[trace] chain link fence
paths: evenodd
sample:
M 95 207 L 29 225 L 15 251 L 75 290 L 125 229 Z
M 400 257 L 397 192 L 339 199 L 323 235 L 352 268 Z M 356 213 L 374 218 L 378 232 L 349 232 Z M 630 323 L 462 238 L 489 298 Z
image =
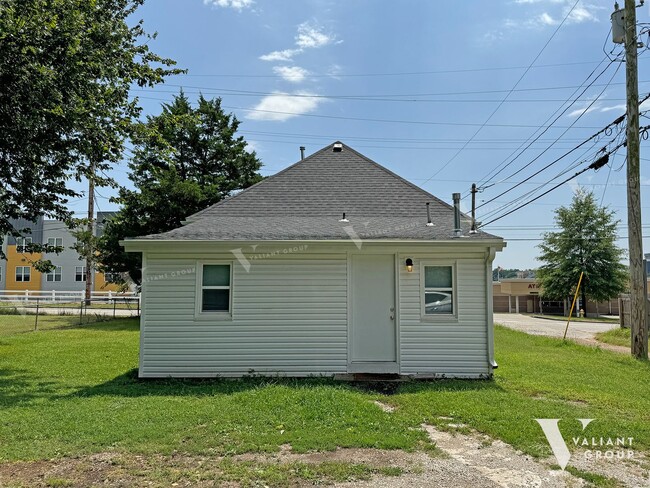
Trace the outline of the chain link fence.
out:
M 10 335 L 15 333 L 56 328 L 80 326 L 119 318 L 140 317 L 140 296 L 133 294 L 123 295 L 113 294 L 93 297 L 88 304 L 80 293 L 66 294 L 59 292 L 54 298 L 51 294 L 38 296 L 34 291 L 29 295 L 12 295 L 6 293 L 0 295 L 0 335 Z

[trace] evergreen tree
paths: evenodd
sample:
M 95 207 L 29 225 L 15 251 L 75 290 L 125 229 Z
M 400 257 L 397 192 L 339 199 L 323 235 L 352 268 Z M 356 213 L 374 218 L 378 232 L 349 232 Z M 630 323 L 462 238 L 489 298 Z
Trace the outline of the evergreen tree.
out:
M 119 244 L 120 239 L 164 232 L 181 226 L 185 218 L 218 202 L 235 191 L 243 189 L 261 180 L 259 173 L 261 163 L 254 152 L 249 152 L 244 138 L 235 135 L 240 122 L 231 114 L 223 113 L 220 99 L 207 100 L 201 95 L 194 109 L 182 91 L 171 103 L 163 105 L 161 114 L 150 117 L 142 124 L 134 137 L 135 148 L 129 165 L 131 172 L 129 177 L 136 189 L 122 188 L 114 202 L 121 204 L 121 210 L 108 223 L 99 244 L 100 270 L 114 272 L 128 272 L 133 281 L 140 283 L 141 256 L 125 252 Z
M 621 262 L 626 252 L 615 245 L 617 237 L 616 227 L 619 222 L 607 208 L 598 206 L 593 193 L 580 189 L 575 193 L 570 206 L 557 208 L 554 221 L 561 230 L 544 234 L 544 241 L 539 246 L 541 253 L 537 259 L 543 263 L 536 272 L 545 299 L 562 300 L 572 295 L 575 291 L 581 272 L 584 272 L 581 288 L 583 307 L 588 299 L 599 302 L 613 298 L 626 289 L 629 279 L 626 268 Z

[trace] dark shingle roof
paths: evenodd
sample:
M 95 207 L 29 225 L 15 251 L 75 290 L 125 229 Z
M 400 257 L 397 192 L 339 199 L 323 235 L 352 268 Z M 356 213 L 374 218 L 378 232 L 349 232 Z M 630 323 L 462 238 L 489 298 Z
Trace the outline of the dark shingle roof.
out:
M 356 237 L 369 239 L 414 239 L 419 240 L 448 239 L 453 236 L 453 208 L 449 205 L 345 145 L 340 152 L 333 151 L 334 143 L 263 181 L 188 218 L 184 226 L 165 233 L 144 237 L 150 239 L 195 240 L 253 240 L 348 239 Z M 427 226 L 426 202 L 429 202 L 433 226 Z M 483 232 L 471 235 L 472 239 L 497 238 Z M 468 235 L 469 223 L 464 216 L 463 234 Z M 349 222 L 340 222 L 344 212 Z

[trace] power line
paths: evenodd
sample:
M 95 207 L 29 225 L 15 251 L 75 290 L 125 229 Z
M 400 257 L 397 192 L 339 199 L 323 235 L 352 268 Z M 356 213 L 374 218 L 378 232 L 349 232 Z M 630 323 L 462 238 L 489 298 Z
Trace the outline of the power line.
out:
M 508 167 L 511 165 L 531 147 L 533 143 L 546 133 L 550 128 L 554 124 L 571 108 L 578 98 L 584 94 L 593 84 L 597 80 L 608 70 L 612 63 L 610 62 L 596 77 L 592 82 L 588 84 L 576 99 L 575 99 L 562 110 L 559 110 L 569 101 L 567 100 L 545 121 L 545 125 L 557 114 L 547 127 L 531 140 L 528 145 L 513 158 L 511 157 L 518 151 L 516 150 L 511 154 L 484 177 L 478 186 L 485 188 L 485 186 L 490 180 L 495 178 Z M 545 153 L 551 146 L 559 141 L 565 134 L 566 134 L 566 130 L 544 151 L 538 155 L 535 159 L 519 170 L 521 171 L 531 164 Z M 596 97 L 590 104 L 573 122 L 574 126 L 587 111 L 596 101 L 600 97 Z M 603 94 L 609 83 L 611 83 L 618 70 L 618 68 L 603 89 L 600 95 Z M 582 85 L 588 81 L 596 70 L 594 70 L 588 76 Z M 570 99 L 580 89 L 578 89 L 568 98 Z
M 201 89 L 194 87 L 202 91 L 188 91 L 184 89 L 182 93 L 200 95 L 204 93 L 211 95 L 253 97 L 257 98 L 261 96 L 268 97 L 280 96 L 288 98 L 321 99 L 327 99 L 347 101 L 414 103 L 524 103 L 535 103 L 566 102 L 566 99 L 538 98 L 496 99 L 477 98 L 470 99 L 413 98 L 415 95 L 397 95 L 392 97 L 384 96 L 320 95 L 300 94 L 295 94 L 279 92 L 248 92 L 237 90 L 214 89 L 208 88 Z M 130 89 L 132 91 L 156 94 L 168 94 L 177 95 L 177 91 L 157 89 L 141 89 Z M 601 98 L 600 101 L 623 102 L 626 98 Z M 574 100 L 577 102 L 581 101 L 586 102 L 592 100 L 588 98 Z M 171 86 L 179 86 L 182 88 L 187 88 L 180 85 L 168 85 Z
M 241 95 L 268 96 L 279 95 L 292 98 L 323 99 L 381 100 L 386 98 L 448 96 L 507 93 L 511 91 L 514 93 L 534 91 L 548 91 L 574 89 L 582 87 L 584 85 L 574 85 L 547 87 L 518 88 L 513 90 L 504 89 L 500 90 L 476 90 L 452 92 L 393 94 L 357 95 L 359 94 L 349 95 L 316 94 L 271 92 L 247 90 L 218 87 L 199 86 L 165 83 L 165 86 L 177 87 L 183 89 L 184 93 L 196 94 L 205 91 L 214 94 Z M 133 88 L 130 90 L 154 94 L 158 93 L 165 94 L 178 94 L 177 90 L 164 90 L 157 87 L 151 89 L 143 88 Z M 611 98 L 606 100 L 614 101 L 625 100 L 622 99 Z M 481 101 L 497 102 L 500 100 L 496 99 L 494 100 L 478 100 Z M 622 81 L 610 85 L 625 85 Z M 603 84 L 595 84 L 591 86 L 598 87 L 605 86 Z M 188 88 L 194 90 L 201 90 L 198 92 L 186 91 Z M 639 83 L 650 83 L 650 80 L 646 80 Z M 519 101 L 519 99 L 513 101 Z
M 624 116 L 620 116 L 609 124 L 591 136 L 581 143 L 546 165 L 522 181 L 526 181 L 538 175 L 561 160 L 601 134 L 606 132 L 611 127 L 619 124 L 624 120 Z M 489 200 L 476 207 L 477 209 L 482 207 L 506 194 L 520 186 L 522 182 L 520 182 Z M 512 178 L 538 160 L 546 151 L 545 150 L 521 168 L 510 175 L 506 178 Z
M 604 146 L 589 156 L 586 155 L 595 148 L 598 141 L 594 141 L 589 149 L 586 150 L 564 169 L 545 182 L 540 184 L 535 188 L 521 195 L 509 202 L 489 212 L 483 216 L 484 219 L 501 212 L 516 205 L 520 202 L 542 190 L 554 180 L 563 176 L 588 161 L 603 155 L 606 151 L 606 148 L 612 144 L 617 145 L 624 139 L 624 132 L 621 128 L 615 137 Z M 617 148 L 611 151 L 611 156 L 615 155 Z
M 508 67 L 463 68 L 459 69 L 450 69 L 430 71 L 398 72 L 370 73 L 345 74 L 325 73 L 311 73 L 307 76 L 314 77 L 326 77 L 333 78 L 356 77 L 372 77 L 395 76 L 429 75 L 436 74 L 463 73 L 489 71 L 497 71 L 526 69 L 526 66 L 512 66 Z M 282 78 L 282 75 L 231 74 L 222 73 L 216 74 L 186 74 L 178 76 L 197 77 L 252 78 Z M 595 64 L 592 60 L 582 62 L 560 63 L 533 66 L 536 69 L 582 65 Z
M 539 199 L 563 185 L 583 173 L 591 169 L 597 170 L 609 162 L 609 155 L 621 147 L 625 146 L 627 142 L 623 142 L 602 156 L 587 167 L 577 172 L 573 175 L 557 184 L 548 190 L 530 200 L 511 210 L 482 224 L 481 227 L 486 226 L 505 217 Z M 641 127 L 642 132 L 650 129 L 650 126 Z
M 580 0 L 576 0 L 576 1 L 549 38 L 544 45 L 524 71 L 512 88 L 505 96 L 501 102 L 494 109 L 483 123 L 463 146 L 455 153 L 427 180 L 423 183 L 426 183 L 432 179 L 440 173 L 460 155 L 467 146 L 486 126 L 503 105 L 517 87 L 521 82 L 554 38 L 578 4 Z
M 250 112 L 263 113 L 278 115 L 283 115 L 340 120 L 349 120 L 354 121 L 399 124 L 447 126 L 469 126 L 467 127 L 477 126 L 509 128 L 537 128 L 542 127 L 537 125 L 523 124 L 484 124 L 468 122 L 452 122 L 418 121 L 394 119 L 381 119 L 358 117 L 341 116 L 314 114 L 295 112 L 255 109 L 243 107 L 222 105 L 222 108 L 233 110 L 241 110 Z M 573 126 L 572 129 L 599 129 L 599 126 Z M 145 99 L 163 101 L 169 101 L 169 100 L 152 97 L 138 97 Z M 567 126 L 556 126 L 553 128 L 562 129 L 567 128 Z

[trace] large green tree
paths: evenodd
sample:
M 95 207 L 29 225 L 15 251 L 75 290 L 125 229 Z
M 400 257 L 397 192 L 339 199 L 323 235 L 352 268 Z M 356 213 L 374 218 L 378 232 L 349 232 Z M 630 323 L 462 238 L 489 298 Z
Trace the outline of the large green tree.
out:
M 99 175 L 122 156 L 123 146 L 140 114 L 138 103 L 128 95 L 132 86 L 151 86 L 162 81 L 166 75 L 180 71 L 169 68 L 174 62 L 152 53 L 148 45 L 152 38 L 132 16 L 144 0 L 0 0 L 0 244 L 5 233 L 19 234 L 22 229 L 13 229 L 10 220 L 22 218 L 33 222 L 40 214 L 67 221 L 71 215 L 67 206 L 68 199 L 81 196 L 71 186 L 70 181 L 93 177 L 100 186 L 107 180 Z
M 222 200 L 234 191 L 243 189 L 261 180 L 259 173 L 261 163 L 254 151 L 249 152 L 243 136 L 235 136 L 240 123 L 232 114 L 223 113 L 220 98 L 209 100 L 200 95 L 196 108 L 192 107 L 187 97 L 181 92 L 170 104 L 164 104 L 159 115 L 149 117 L 141 126 L 134 138 L 135 145 L 129 166 L 131 171 L 129 177 L 135 189 L 122 188 L 114 201 L 122 206 L 120 210 L 108 223 L 99 244 L 99 256 L 100 268 L 106 271 L 128 273 L 133 281 L 140 283 L 141 256 L 137 254 L 124 252 L 119 243 L 121 239 L 163 232 L 179 227 L 186 217 Z
M 615 245 L 617 237 L 616 227 L 618 223 L 613 212 L 597 204 L 593 193 L 580 189 L 575 194 L 570 205 L 556 209 L 555 221 L 560 231 L 545 233 L 543 243 L 539 245 L 541 253 L 537 259 L 543 263 L 538 269 L 537 276 L 542 287 L 543 296 L 550 299 L 560 300 L 568 297 L 575 291 L 581 272 L 584 272 L 581 288 L 583 304 L 588 299 L 598 302 L 608 300 L 615 297 L 627 287 L 629 277 L 625 266 L 620 262 L 626 253 Z

